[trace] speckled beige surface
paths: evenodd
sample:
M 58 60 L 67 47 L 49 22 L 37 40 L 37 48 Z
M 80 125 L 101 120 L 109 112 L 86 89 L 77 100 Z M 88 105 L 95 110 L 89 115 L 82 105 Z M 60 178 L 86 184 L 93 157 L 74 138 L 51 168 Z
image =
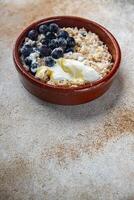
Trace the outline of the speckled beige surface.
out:
M 134 200 L 134 46 L 134 0 L 125 1 L 111 0 L 63 0 L 22 0 L 0 0 L 0 200 Z M 94 20 L 108 28 L 116 37 L 120 44 L 122 51 L 122 62 L 119 74 L 108 92 L 103 96 L 93 102 L 78 106 L 70 107 L 58 106 L 43 102 L 34 97 L 27 92 L 19 81 L 12 59 L 12 50 L 15 39 L 22 29 L 31 22 L 47 16 L 66 14 L 81 16 Z

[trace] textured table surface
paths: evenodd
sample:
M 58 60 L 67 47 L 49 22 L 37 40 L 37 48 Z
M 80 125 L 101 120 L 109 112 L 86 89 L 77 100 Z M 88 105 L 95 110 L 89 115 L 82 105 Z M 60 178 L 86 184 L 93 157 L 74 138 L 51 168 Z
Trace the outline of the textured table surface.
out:
M 134 1 L 104 0 L 26 0 L 0 0 L 0 200 L 134 200 Z M 77 106 L 61 106 L 53 105 L 44 102 L 31 95 L 25 90 L 20 82 L 12 61 L 12 52 L 13 44 L 17 36 L 25 26 L 34 21 L 48 16 L 57 15 L 69 15 L 73 15 L 82 16 L 102 24 L 113 33 L 119 42 L 122 50 L 122 62 L 119 74 L 108 92 L 104 95 L 93 102 Z

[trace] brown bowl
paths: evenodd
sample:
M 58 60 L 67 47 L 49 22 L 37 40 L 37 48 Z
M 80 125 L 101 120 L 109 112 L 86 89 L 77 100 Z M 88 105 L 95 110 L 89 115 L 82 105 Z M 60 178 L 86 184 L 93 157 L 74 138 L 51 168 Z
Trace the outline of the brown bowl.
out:
M 121 57 L 121 53 L 120 48 L 116 40 L 112 34 L 107 30 L 103 27 L 95 22 L 85 19 L 79 17 L 71 16 L 56 16 L 54 17 L 46 18 L 36 22 L 28 26 L 20 35 L 17 39 L 15 45 L 13 52 L 13 57 L 16 68 L 18 70 L 20 79 L 25 88 L 31 93 L 39 98 L 52 103 L 66 105 L 75 105 L 85 103 L 90 101 L 100 96 L 106 92 L 111 85 L 113 80 L 115 77 L 119 68 Z M 87 31 L 90 31 L 96 33 L 103 42 L 108 46 L 109 50 L 113 57 L 113 67 L 109 74 L 104 77 L 103 79 L 90 83 L 76 87 L 66 88 L 68 87 L 62 86 L 54 86 L 44 83 L 39 80 L 38 80 L 27 71 L 24 68 L 21 62 L 20 56 L 19 49 L 23 41 L 29 30 L 30 30 L 42 24 L 43 23 L 50 23 L 48 22 L 53 22 L 57 23 L 60 27 L 76 27 L 80 28 L 84 27 Z

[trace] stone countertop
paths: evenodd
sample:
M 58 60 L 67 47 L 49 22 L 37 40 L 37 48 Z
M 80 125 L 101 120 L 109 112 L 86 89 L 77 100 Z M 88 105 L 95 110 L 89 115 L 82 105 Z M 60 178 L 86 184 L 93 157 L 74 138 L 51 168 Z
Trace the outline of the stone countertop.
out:
M 104 200 L 134 200 L 134 46 L 134 0 L 125 1 L 121 0 L 62 0 L 1 0 L 0 3 L 0 200 Z M 122 62 L 119 74 L 110 89 L 106 94 L 94 101 L 83 105 L 75 106 L 59 106 L 43 102 L 30 94 L 25 90 L 20 82 L 12 60 L 12 54 L 13 44 L 17 36 L 25 26 L 34 21 L 51 15 L 75 15 L 85 17 L 101 24 L 111 31 L 115 36 L 120 44 L 122 52 Z

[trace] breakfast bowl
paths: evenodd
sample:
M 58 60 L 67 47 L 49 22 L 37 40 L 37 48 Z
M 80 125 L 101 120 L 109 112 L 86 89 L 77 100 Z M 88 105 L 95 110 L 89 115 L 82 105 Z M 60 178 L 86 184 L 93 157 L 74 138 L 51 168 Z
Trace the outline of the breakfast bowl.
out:
M 120 48 L 118 43 L 112 34 L 106 29 L 102 26 L 95 22 L 80 17 L 70 16 L 55 16 L 40 20 L 30 25 L 24 30 L 22 32 L 16 40 L 13 52 L 13 57 L 14 63 L 19 75 L 20 80 L 25 88 L 32 94 L 45 101 L 56 104 L 65 105 L 75 105 L 85 103 L 95 99 L 104 94 L 108 90 L 116 76 L 120 64 L 121 58 L 121 53 Z M 85 28 L 86 31 L 90 31 L 98 35 L 100 40 L 108 47 L 108 50 L 112 56 L 112 67 L 110 71 L 103 77 L 101 79 L 79 85 L 76 86 L 66 87 L 66 85 L 55 85 L 44 82 L 32 75 L 23 65 L 20 52 L 20 49 L 29 31 L 35 29 L 43 24 L 49 24 L 52 23 L 56 23 L 60 27 L 73 27 L 71 28 L 77 27 L 78 29 Z

